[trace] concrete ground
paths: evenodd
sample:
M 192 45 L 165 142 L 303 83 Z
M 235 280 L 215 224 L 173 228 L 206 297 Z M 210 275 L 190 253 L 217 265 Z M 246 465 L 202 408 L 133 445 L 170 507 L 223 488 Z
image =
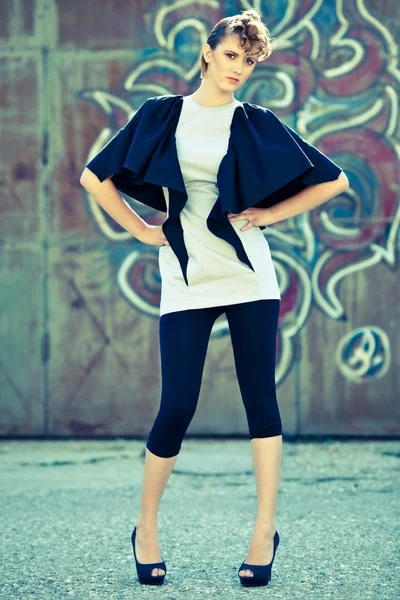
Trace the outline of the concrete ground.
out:
M 235 600 L 240 598 L 367 600 L 400 599 L 400 441 L 369 441 L 284 442 L 277 512 L 277 526 L 281 539 L 273 565 L 271 582 L 265 588 L 245 588 L 240 585 L 237 569 L 246 556 L 254 522 L 257 499 L 249 440 L 198 440 L 185 438 L 161 502 L 159 516 L 159 543 L 167 570 L 164 586 L 142 586 L 137 579 L 130 537 L 140 502 L 145 441 L 0 441 L 0 598 L 10 600 L 14 598 L 64 598 L 118 600 L 155 597 L 167 600 Z

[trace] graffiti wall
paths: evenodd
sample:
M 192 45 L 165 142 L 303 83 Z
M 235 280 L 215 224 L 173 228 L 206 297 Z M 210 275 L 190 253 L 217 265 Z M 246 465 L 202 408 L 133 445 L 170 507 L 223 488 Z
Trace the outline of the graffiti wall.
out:
M 240 100 L 267 107 L 341 166 L 351 181 L 348 191 L 310 211 L 264 229 L 270 247 L 282 297 L 277 343 L 276 381 L 284 431 L 288 435 L 395 435 L 400 432 L 399 397 L 399 225 L 400 219 L 399 46 L 400 7 L 395 0 L 380 3 L 363 0 L 271 0 L 253 3 L 187 2 L 33 2 L 10 3 L 2 18 L 2 137 L 7 159 L 3 161 L 1 206 L 2 278 L 0 435 L 70 436 L 147 435 L 158 410 L 161 388 L 158 330 L 161 283 L 157 247 L 146 246 L 118 226 L 78 182 L 85 163 L 123 126 L 147 97 L 165 94 L 190 94 L 200 86 L 199 56 L 209 31 L 217 20 L 248 8 L 256 8 L 271 31 L 274 51 L 269 59 L 258 65 L 249 81 L 234 95 Z M 223 314 L 212 329 L 198 407 L 187 434 L 248 434 L 244 410 L 236 377 L 227 321 Z M 125 197 L 138 214 L 151 224 L 161 224 L 167 216 Z

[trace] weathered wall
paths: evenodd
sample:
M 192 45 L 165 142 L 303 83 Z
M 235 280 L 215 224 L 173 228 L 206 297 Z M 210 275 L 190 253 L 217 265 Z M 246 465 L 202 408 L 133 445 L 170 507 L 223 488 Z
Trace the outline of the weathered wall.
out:
M 219 18 L 246 8 L 241 4 L 192 3 L 178 9 L 174 2 L 163 2 L 15 0 L 1 3 L 1 209 L 0 434 L 4 436 L 147 435 L 157 411 L 161 389 L 158 335 L 160 284 L 157 249 L 138 242 L 111 221 L 79 184 L 79 177 L 87 160 L 147 97 L 167 93 L 191 94 L 200 85 L 198 59 L 208 31 Z M 285 434 L 397 435 L 400 431 L 399 406 L 399 115 L 398 35 L 400 28 L 400 4 L 395 0 L 345 0 L 270 0 L 259 7 L 277 42 L 271 58 L 257 67 L 252 79 L 235 97 L 268 107 L 344 167 L 352 185 L 349 192 L 303 215 L 266 229 L 282 293 L 276 377 Z M 235 372 L 229 334 L 224 314 L 215 324 L 209 346 L 198 409 L 187 433 L 214 434 L 248 433 Z M 159 224 L 166 218 L 135 202 L 133 208 L 152 224 Z

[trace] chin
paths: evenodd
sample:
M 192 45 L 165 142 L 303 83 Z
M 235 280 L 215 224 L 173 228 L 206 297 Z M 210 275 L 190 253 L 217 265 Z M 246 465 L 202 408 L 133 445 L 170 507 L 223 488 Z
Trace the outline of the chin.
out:
M 224 84 L 224 88 L 231 91 L 238 89 L 239 86 L 240 88 L 241 83 L 232 83 L 225 79 Z

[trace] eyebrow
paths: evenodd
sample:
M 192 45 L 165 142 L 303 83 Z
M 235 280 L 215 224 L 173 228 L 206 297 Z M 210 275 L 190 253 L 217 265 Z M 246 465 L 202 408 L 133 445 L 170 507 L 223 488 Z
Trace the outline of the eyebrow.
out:
M 238 56 L 238 53 L 232 50 L 227 49 L 226 51 L 234 54 Z M 248 58 L 253 58 L 257 56 L 258 55 L 249 55 Z

